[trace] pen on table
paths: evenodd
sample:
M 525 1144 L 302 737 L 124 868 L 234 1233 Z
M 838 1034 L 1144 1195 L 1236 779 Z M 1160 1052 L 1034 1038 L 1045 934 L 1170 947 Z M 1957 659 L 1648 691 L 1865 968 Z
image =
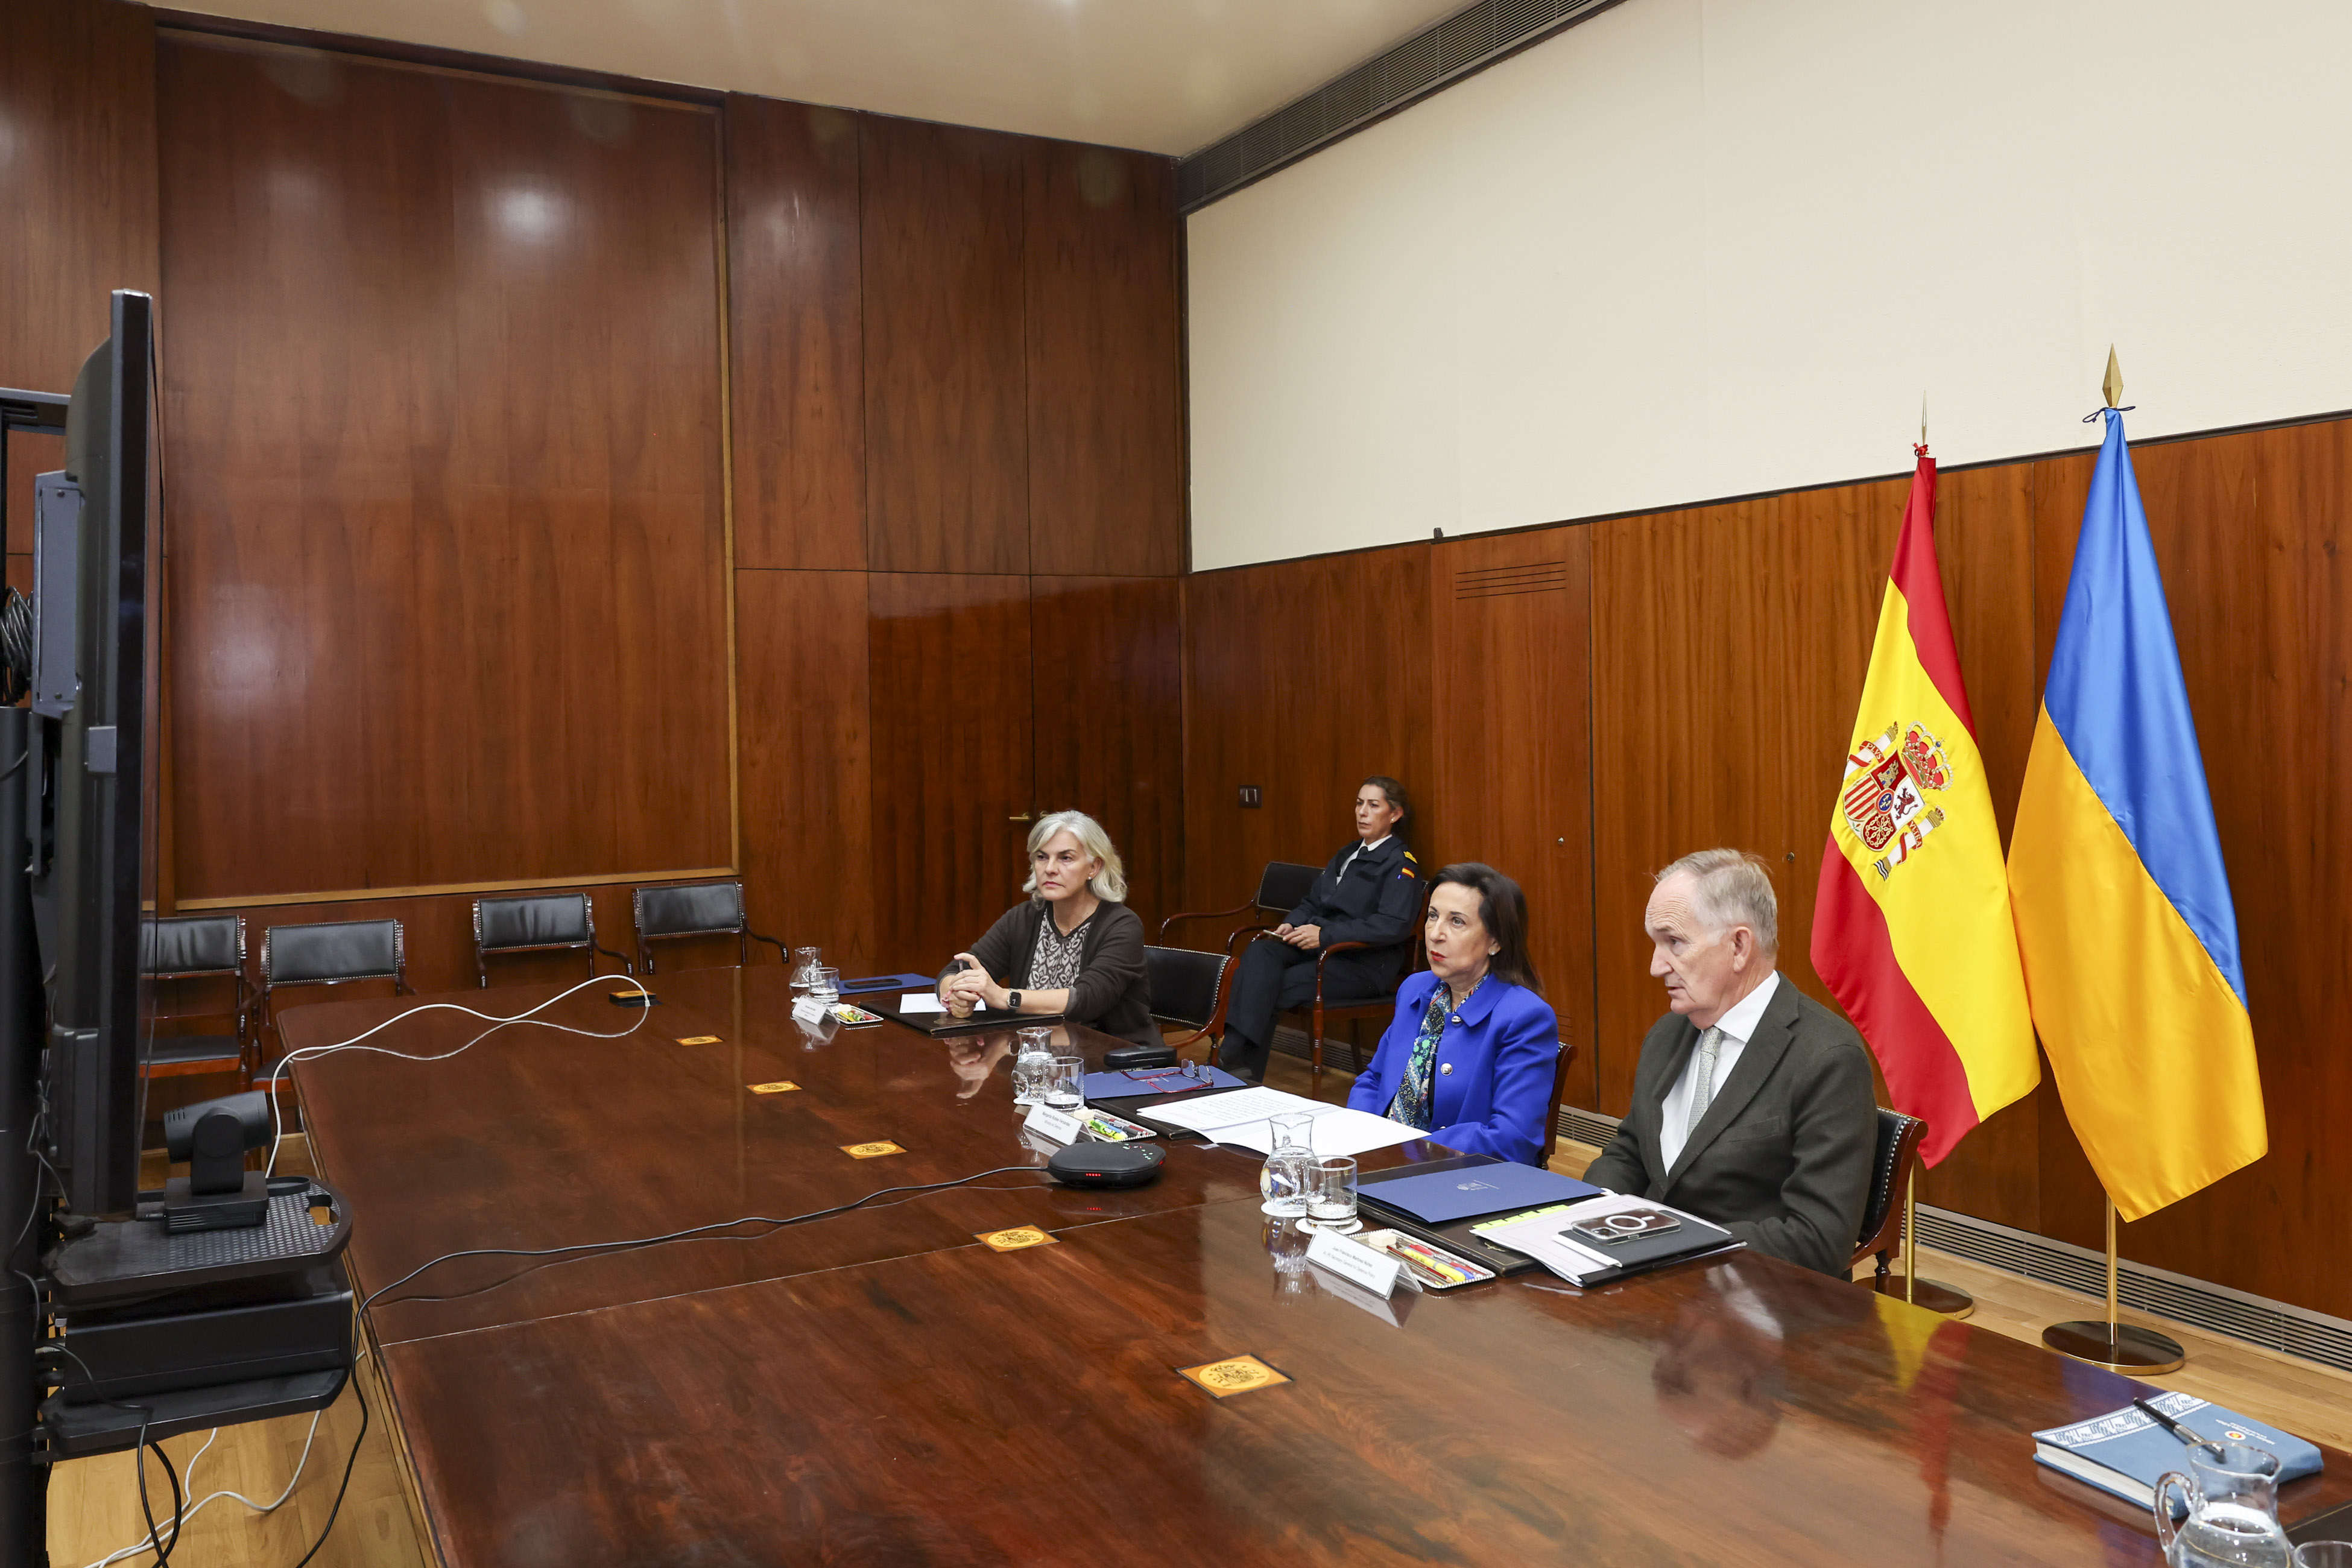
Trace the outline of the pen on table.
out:
M 2196 1432 L 2173 1419 L 2144 1398 L 2135 1397 L 2131 1402 L 2134 1406 L 2150 1417 L 2184 1444 L 2192 1446 L 2205 1441 Z

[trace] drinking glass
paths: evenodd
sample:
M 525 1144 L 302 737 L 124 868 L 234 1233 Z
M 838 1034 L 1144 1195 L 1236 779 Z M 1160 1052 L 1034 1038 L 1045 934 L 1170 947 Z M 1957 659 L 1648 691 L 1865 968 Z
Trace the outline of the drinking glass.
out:
M 1358 1216 L 1358 1164 L 1352 1157 L 1321 1159 L 1314 1163 L 1308 1193 L 1307 1223 L 1315 1228 L 1343 1233 L 1360 1227 Z
M 2185 1449 L 2189 1474 L 2170 1471 L 2158 1479 L 2152 1505 L 2159 1544 L 2169 1568 L 2291 1568 L 2291 1548 L 2276 1515 L 2276 1487 L 2282 1462 L 2269 1450 L 2248 1444 L 2208 1441 Z M 2177 1487 L 2189 1505 L 2186 1519 L 2175 1524 L 2169 1496 Z
M 837 968 L 820 966 L 814 970 L 810 994 L 815 999 L 828 1005 L 838 1001 L 840 994 L 840 972 Z
M 1261 1173 L 1262 1212 L 1272 1216 L 1297 1217 L 1306 1215 L 1314 1159 L 1307 1132 L 1314 1117 L 1307 1113 L 1293 1112 L 1270 1117 L 1270 1152 Z
M 2309 1542 L 2295 1548 L 2293 1562 L 2295 1568 L 2352 1568 L 2352 1542 L 2339 1541 Z
M 1050 1109 L 1075 1113 L 1084 1108 L 1083 1089 L 1084 1059 L 1076 1056 L 1058 1056 L 1052 1058 L 1045 1093 L 1045 1102 Z
M 1015 1104 L 1033 1105 L 1043 1102 L 1046 1076 L 1052 1067 L 1051 1029 L 1043 1026 L 1024 1027 L 1018 1031 L 1018 1047 L 1013 1071 Z

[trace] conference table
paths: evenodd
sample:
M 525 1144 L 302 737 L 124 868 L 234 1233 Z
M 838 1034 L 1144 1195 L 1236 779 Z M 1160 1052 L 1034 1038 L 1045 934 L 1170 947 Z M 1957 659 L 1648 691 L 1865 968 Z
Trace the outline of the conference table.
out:
M 364 1323 L 429 1542 L 446 1568 L 802 1563 L 2124 1563 L 2158 1561 L 2144 1513 L 2032 1463 L 2031 1431 L 2117 1408 L 2142 1384 L 1748 1252 L 1580 1291 L 1541 1273 L 1384 1301 L 1304 1262 L 1296 1230 L 1260 1213 L 1255 1155 L 1180 1139 L 1154 1185 L 1118 1192 L 1055 1186 L 1013 1100 L 1009 1033 L 936 1038 L 899 1024 L 817 1029 L 793 1020 L 781 966 L 652 975 L 656 1007 L 616 1007 L 605 981 L 545 1006 L 535 1022 L 485 1028 L 560 995 L 558 984 L 308 1006 L 280 1016 L 289 1047 L 325 1046 L 397 1016 L 366 1043 L 440 1061 L 344 1050 L 293 1068 L 314 1161 L 356 1215 L 348 1263 L 360 1293 L 383 1292 Z M 890 1195 L 829 1218 L 570 1258 L 464 1258 L 394 1283 L 445 1253 L 622 1241 L 756 1215 L 778 1219 L 989 1171 L 965 1186 Z M 2352 1456 L 2327 1450 L 2325 1473 L 2284 1489 L 2289 1522 L 2352 1497 Z M 1253 1355 L 1289 1381 L 1214 1398 L 1177 1369 Z M 1425 1141 L 1364 1157 L 1368 1168 L 1451 1152 Z M 1053 1242 L 999 1251 L 979 1237 L 1026 1226 Z M 1117 1039 L 1056 1025 L 1093 1065 Z

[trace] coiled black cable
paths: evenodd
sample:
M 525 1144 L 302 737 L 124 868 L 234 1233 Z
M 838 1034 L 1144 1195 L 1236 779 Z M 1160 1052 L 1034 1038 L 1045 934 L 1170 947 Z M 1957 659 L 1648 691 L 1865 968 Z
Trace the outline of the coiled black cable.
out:
M 12 585 L 0 599 L 0 705 L 12 706 L 23 700 L 29 691 L 33 660 L 33 626 L 31 603 Z

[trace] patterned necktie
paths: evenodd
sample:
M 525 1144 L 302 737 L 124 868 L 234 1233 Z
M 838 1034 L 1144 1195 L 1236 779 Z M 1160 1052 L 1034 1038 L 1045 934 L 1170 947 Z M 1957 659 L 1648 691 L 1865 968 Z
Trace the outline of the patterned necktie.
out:
M 1723 1035 L 1718 1027 L 1710 1026 L 1701 1036 L 1697 1052 L 1696 1077 L 1685 1132 L 1685 1142 L 1695 1134 L 1711 1103 L 1714 1090 L 1712 1082 Z

